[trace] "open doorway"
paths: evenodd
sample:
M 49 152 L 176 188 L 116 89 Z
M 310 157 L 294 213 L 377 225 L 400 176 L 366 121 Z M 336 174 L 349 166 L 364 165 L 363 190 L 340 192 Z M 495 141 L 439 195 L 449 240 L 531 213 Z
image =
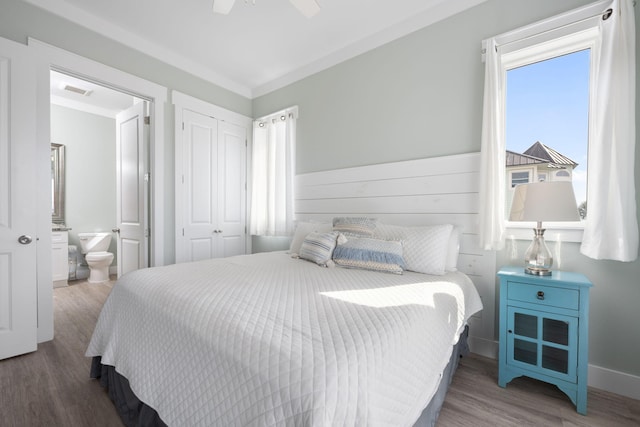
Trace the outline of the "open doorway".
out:
M 100 282 L 138 268 L 147 267 L 149 258 L 149 144 L 148 117 L 151 104 L 141 97 L 92 82 L 65 72 L 50 70 L 50 129 L 52 148 L 52 176 L 59 178 L 52 180 L 52 211 L 56 213 L 52 218 L 53 286 L 63 286 L 69 281 L 87 279 L 91 282 Z

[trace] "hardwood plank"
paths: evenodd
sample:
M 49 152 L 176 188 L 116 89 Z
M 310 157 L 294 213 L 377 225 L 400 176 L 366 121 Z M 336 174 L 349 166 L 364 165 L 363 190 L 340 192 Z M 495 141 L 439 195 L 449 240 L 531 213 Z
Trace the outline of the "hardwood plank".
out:
M 97 381 L 89 378 L 90 360 L 84 354 L 98 317 L 100 310 L 114 283 L 102 284 L 89 284 L 85 281 L 71 282 L 69 287 L 54 288 L 54 321 L 55 335 L 53 341 L 40 344 L 36 352 L 0 361 L 0 426 L 22 427 L 27 426 L 122 426 L 121 422 L 111 401 Z
M 516 378 L 503 389 L 497 385 L 497 361 L 473 354 L 462 359 L 444 403 L 437 425 L 439 427 L 472 426 L 482 427 L 511 426 L 636 426 L 640 425 L 640 400 L 635 400 L 593 388 L 588 389 L 587 416 L 579 415 L 569 398 L 553 385 L 525 377 Z

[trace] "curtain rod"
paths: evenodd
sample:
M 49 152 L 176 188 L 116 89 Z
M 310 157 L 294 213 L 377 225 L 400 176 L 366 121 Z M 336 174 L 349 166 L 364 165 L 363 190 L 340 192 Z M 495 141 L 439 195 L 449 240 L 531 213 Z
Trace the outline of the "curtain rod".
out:
M 294 106 L 283 109 L 266 115 L 258 118 L 254 119 L 254 122 L 266 121 L 272 119 L 280 117 L 285 116 L 285 117 L 291 115 L 297 119 L 298 117 L 298 106 L 294 104 Z
M 545 20 L 539 21 L 523 27 L 483 40 L 481 51 L 483 59 L 486 52 L 486 46 L 488 41 L 492 39 L 496 41 L 496 48 L 500 46 L 504 46 L 534 37 L 571 25 L 577 24 L 588 20 L 598 16 L 609 18 L 613 12 L 611 8 L 613 0 L 602 0 L 583 7 L 569 11 Z M 499 42 L 500 39 L 507 39 L 503 42 Z

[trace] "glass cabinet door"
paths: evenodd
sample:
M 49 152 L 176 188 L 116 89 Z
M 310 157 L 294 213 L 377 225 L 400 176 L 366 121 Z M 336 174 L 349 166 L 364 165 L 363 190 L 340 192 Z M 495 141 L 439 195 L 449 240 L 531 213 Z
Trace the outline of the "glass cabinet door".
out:
M 508 311 L 507 338 L 507 363 L 512 364 L 569 381 L 576 382 L 577 348 L 576 342 L 578 318 L 529 310 L 517 307 L 509 306 Z

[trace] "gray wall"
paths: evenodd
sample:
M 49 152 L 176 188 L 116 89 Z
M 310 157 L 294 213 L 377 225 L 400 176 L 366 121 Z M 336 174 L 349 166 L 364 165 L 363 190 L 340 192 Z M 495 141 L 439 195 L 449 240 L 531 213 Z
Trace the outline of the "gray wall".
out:
M 116 225 L 116 124 L 114 119 L 55 105 L 51 105 L 51 137 L 53 142 L 65 145 L 65 179 L 66 203 L 65 216 L 66 226 L 73 228 L 69 233 L 69 244 L 76 245 L 80 251 L 79 232 L 110 232 Z M 109 251 L 117 255 L 116 239 L 112 239 Z M 116 265 L 115 256 L 112 265 Z
M 591 2 L 587 0 L 538 0 L 489 0 L 488 2 L 281 89 L 253 100 L 254 118 L 293 105 L 299 105 L 297 152 L 297 168 L 299 173 L 451 154 L 480 151 L 480 143 L 484 70 L 480 57 L 481 40 Z M 640 261 L 625 263 L 593 260 L 580 255 L 577 244 L 564 243 L 561 268 L 586 274 L 595 283 L 591 295 L 590 336 L 590 364 L 640 376 Z M 505 251 L 498 254 L 497 266 L 514 263 Z M 519 258 L 523 254 L 528 242 L 519 242 Z M 640 173 L 636 167 L 636 188 L 640 189 Z M 640 164 L 640 150 L 636 150 L 636 164 Z M 636 28 L 640 26 L 636 9 Z

